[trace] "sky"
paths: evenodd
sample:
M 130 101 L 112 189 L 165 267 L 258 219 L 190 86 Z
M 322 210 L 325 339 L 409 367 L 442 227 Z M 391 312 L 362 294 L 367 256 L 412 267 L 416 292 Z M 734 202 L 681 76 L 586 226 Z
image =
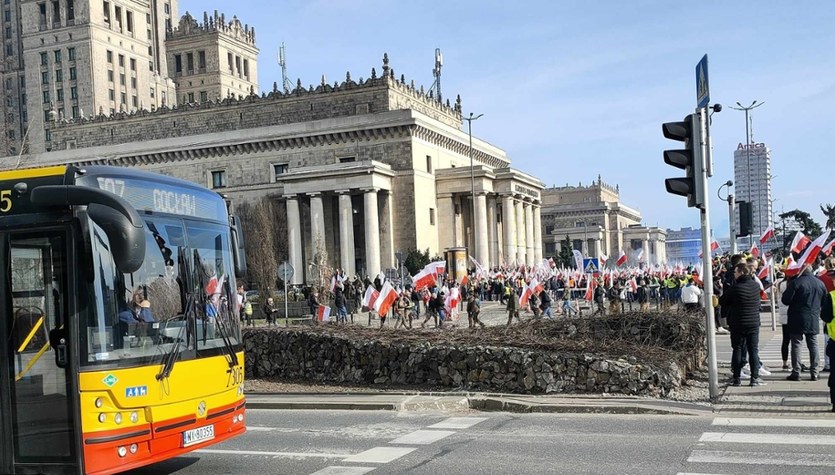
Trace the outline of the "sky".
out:
M 381 71 L 383 53 L 388 53 L 394 73 L 427 89 L 433 84 L 434 49 L 443 52 L 442 91 L 445 97 L 461 96 L 464 114 L 485 114 L 472 126 L 474 135 L 505 150 L 515 168 L 539 177 L 546 185 L 589 184 L 600 175 L 605 183 L 619 185 L 623 204 L 639 209 L 646 225 L 670 228 L 699 227 L 699 211 L 686 207 L 686 199 L 666 193 L 663 179 L 682 175 L 683 171 L 664 164 L 662 152 L 681 145 L 662 138 L 661 123 L 681 120 L 696 107 L 695 65 L 708 53 L 711 104 L 720 103 L 725 109 L 714 115 L 711 130 L 714 147 L 715 174 L 710 180 L 711 225 L 716 236 L 728 236 L 727 203 L 718 200 L 717 189 L 733 176 L 733 152 L 745 138 L 745 113 L 728 108 L 738 102 L 747 105 L 755 100 L 764 104 L 752 112 L 753 142 L 765 142 L 772 152 L 774 211 L 804 210 L 822 225 L 825 221 L 819 204 L 835 202 L 830 186 L 835 163 L 828 153 L 829 134 L 835 129 L 829 119 L 835 108 L 835 5 L 830 1 L 787 2 L 774 0 L 673 2 L 642 0 L 528 1 L 476 0 L 179 0 L 180 15 L 188 11 L 201 21 L 203 11 L 218 10 L 255 28 L 259 55 L 258 72 L 260 89 L 271 90 L 273 82 L 282 83 L 277 57 L 279 46 L 284 42 L 290 82 L 318 85 L 324 73 L 329 83 L 343 81 L 348 71 L 354 80 L 369 77 L 372 66 Z

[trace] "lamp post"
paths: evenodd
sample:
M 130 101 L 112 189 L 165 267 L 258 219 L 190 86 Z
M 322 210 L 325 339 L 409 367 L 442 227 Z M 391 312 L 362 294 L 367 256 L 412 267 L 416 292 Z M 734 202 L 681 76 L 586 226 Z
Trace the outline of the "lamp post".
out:
M 470 170 L 471 174 L 471 193 L 472 211 L 471 216 L 473 220 L 473 243 L 474 247 L 473 251 L 473 255 L 476 259 L 478 255 L 478 233 L 475 228 L 476 204 L 475 192 L 474 175 L 473 150 L 472 141 L 472 122 L 483 116 L 483 113 L 476 116 L 470 111 L 469 117 L 462 118 L 467 121 L 468 125 L 469 147 Z M 478 263 L 483 265 L 485 263 Z
M 728 180 L 717 190 L 717 194 L 720 200 L 728 202 L 729 208 L 729 224 L 731 255 L 735 255 L 737 252 L 737 247 L 735 229 L 735 218 L 734 214 L 735 200 L 734 196 L 730 191 L 730 187 L 734 185 L 732 180 Z M 722 198 L 720 192 L 723 187 L 728 187 L 727 198 Z
M 754 100 L 749 107 L 743 106 L 740 102 L 736 102 L 738 107 L 731 106 L 732 109 L 744 111 L 746 124 L 746 160 L 747 180 L 747 201 L 752 202 L 751 190 L 752 188 L 752 181 L 750 165 L 750 150 L 751 144 L 750 123 L 749 114 L 752 109 L 762 106 L 765 103 Z M 761 220 L 760 199 L 757 202 L 759 228 L 756 232 L 762 232 L 761 225 Z M 753 245 L 753 233 L 749 235 L 749 247 Z

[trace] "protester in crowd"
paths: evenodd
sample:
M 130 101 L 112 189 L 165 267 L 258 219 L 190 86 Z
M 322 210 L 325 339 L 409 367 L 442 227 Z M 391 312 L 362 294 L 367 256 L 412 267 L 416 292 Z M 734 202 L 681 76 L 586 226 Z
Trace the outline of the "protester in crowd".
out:
M 731 330 L 731 343 L 733 348 L 732 359 L 732 385 L 741 386 L 741 372 L 743 365 L 743 353 L 747 352 L 751 371 L 750 386 L 759 386 L 763 384 L 759 374 L 760 367 L 758 350 L 760 319 L 759 309 L 760 305 L 760 287 L 753 279 L 750 267 L 745 263 L 738 263 L 734 270 L 736 281 L 735 285 L 727 289 L 720 299 L 720 304 L 728 309 L 728 324 Z
M 468 323 L 468 328 L 475 328 L 476 324 L 483 328 L 485 326 L 484 323 L 479 320 L 480 306 L 479 301 L 471 293 L 468 297 L 467 305 Z
M 687 279 L 687 284 L 682 288 L 681 298 L 685 311 L 693 312 L 697 312 L 701 310 L 700 301 L 702 294 L 701 289 L 696 285 L 691 277 Z
M 815 382 L 818 378 L 818 355 L 817 336 L 820 331 L 821 304 L 823 297 L 827 294 L 825 284 L 815 277 L 810 266 L 805 264 L 799 275 L 790 278 L 781 298 L 782 303 L 788 306 L 787 317 L 787 325 L 791 343 L 791 352 L 792 372 L 786 379 L 793 381 L 799 381 L 801 372 L 800 353 L 801 342 L 805 337 L 810 356 L 809 372 L 811 380 Z

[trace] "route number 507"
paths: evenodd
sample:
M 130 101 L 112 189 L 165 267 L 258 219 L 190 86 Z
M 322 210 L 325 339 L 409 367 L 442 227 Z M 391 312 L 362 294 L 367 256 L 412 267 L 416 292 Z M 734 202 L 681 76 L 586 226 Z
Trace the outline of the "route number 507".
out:
M 0 190 L 0 212 L 5 213 L 11 211 L 12 207 L 11 194 L 11 190 Z

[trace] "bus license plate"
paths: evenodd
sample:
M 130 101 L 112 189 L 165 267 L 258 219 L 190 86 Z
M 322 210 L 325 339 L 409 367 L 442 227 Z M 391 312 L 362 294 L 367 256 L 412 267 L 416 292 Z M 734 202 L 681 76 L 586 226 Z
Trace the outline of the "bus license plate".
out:
M 187 447 L 203 441 L 214 439 L 214 425 L 209 425 L 207 426 L 201 427 L 183 432 L 183 447 Z

